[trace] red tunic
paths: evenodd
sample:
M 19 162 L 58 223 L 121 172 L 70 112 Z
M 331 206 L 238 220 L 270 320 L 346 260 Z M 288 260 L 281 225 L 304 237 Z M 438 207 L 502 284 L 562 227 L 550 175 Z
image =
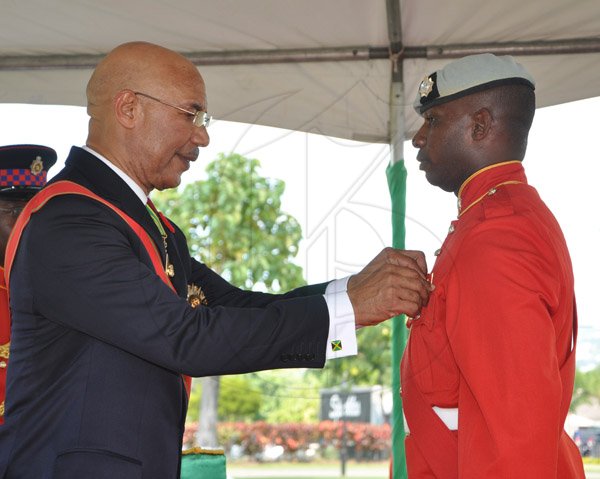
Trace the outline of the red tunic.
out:
M 6 385 L 6 375 L 9 355 L 10 333 L 10 316 L 8 302 L 8 296 L 4 278 L 4 270 L 0 266 L 0 424 L 3 424 L 4 420 L 4 408 Z
M 405 440 L 409 479 L 437 478 L 486 479 L 503 478 L 568 479 L 585 477 L 578 449 L 563 429 L 573 389 L 574 367 L 572 344 L 576 328 L 573 272 L 565 240 L 558 224 L 533 187 L 528 186 L 521 162 L 508 162 L 483 169 L 468 179 L 459 192 L 459 219 L 453 221 L 432 272 L 435 289 L 419 318 L 409 321 L 410 333 L 401 368 L 405 414 L 411 432 Z M 447 434 L 455 444 L 454 449 L 444 447 L 441 435 L 426 424 L 423 432 L 414 422 L 422 416 L 414 406 L 419 390 L 428 407 L 458 408 L 458 430 Z M 449 472 L 433 473 L 431 465 L 441 454 Z M 423 448 L 422 437 L 434 444 Z M 443 457 L 441 449 L 454 451 Z

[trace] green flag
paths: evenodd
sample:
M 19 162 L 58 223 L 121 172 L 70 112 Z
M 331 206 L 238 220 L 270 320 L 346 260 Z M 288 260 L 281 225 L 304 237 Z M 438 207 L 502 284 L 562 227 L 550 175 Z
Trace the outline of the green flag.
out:
M 393 397 L 392 430 L 393 479 L 406 479 L 407 475 L 404 442 L 405 434 L 401 400 L 400 395 L 400 361 L 405 347 L 407 335 L 404 316 L 398 316 L 392 319 L 392 391 Z M 406 180 L 407 172 L 402 159 L 393 165 L 389 165 L 386 172 L 391 199 L 391 203 L 393 239 L 393 247 L 403 249 L 405 245 Z
M 222 449 L 204 449 L 196 447 L 182 452 L 181 469 L 181 479 L 226 479 L 226 458 Z

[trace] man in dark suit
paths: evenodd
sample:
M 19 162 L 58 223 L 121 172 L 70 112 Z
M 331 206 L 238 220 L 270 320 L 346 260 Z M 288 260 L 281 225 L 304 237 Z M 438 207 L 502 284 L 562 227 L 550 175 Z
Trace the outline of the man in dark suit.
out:
M 205 85 L 195 66 L 177 53 L 155 45 L 138 42 L 118 46 L 97 66 L 87 86 L 89 133 L 85 148 L 73 148 L 64 168 L 42 193 L 48 197 L 20 228 L 20 240 L 8 245 L 14 259 L 8 272 L 13 324 L 5 428 L 0 433 L 0 469 L 7 478 L 176 478 L 178 473 L 187 398 L 183 377 L 240 373 L 273 368 L 320 367 L 340 350 L 352 353 L 355 328 L 378 323 L 400 313 L 416 314 L 427 299 L 430 288 L 425 278 L 426 267 L 422 254 L 385 249 L 360 273 L 344 281 L 301 288 L 281 296 L 241 291 L 189 256 L 183 233 L 146 204 L 149 192 L 177 186 L 183 173 L 209 140 Z M 63 190 L 57 197 L 47 196 L 58 188 Z M 186 302 L 189 287 L 194 292 Z

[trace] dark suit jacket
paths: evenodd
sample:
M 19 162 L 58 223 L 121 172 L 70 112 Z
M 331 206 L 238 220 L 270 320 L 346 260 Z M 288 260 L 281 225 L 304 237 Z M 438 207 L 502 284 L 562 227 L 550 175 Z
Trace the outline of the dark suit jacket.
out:
M 176 272 L 173 282 L 178 296 L 154 273 L 149 257 L 139 239 L 115 213 L 93 199 L 72 195 L 51 199 L 31 220 L 23 234 L 11 274 L 12 340 L 6 408 L 6 425 L 0 429 L 0 473 L 5 470 L 5 478 L 103 478 L 118 479 L 151 478 L 164 479 L 178 477 L 182 436 L 188 400 L 180 373 L 195 376 L 234 374 L 273 368 L 323 367 L 329 317 L 323 296 L 324 285 L 302 288 L 282 296 L 247 292 L 234 287 L 202 264 L 190 258 L 183 234 L 178 230 L 168 238 L 169 255 Z M 78 147 L 72 149 L 65 167 L 54 180 L 66 179 L 80 183 L 129 214 L 145 228 L 162 251 L 162 240 L 144 206 L 126 184 L 98 159 Z M 189 282 L 201 286 L 210 306 L 193 309 L 185 299 Z

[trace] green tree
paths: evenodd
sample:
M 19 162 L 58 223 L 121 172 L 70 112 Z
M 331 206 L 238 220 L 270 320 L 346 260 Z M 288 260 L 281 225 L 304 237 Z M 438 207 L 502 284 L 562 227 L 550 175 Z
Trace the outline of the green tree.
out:
M 320 399 L 319 397 L 320 379 L 319 375 L 307 375 L 304 370 L 276 370 L 272 371 L 263 371 L 249 375 L 253 384 L 263 392 L 263 396 L 258 418 L 269 423 L 313 423 L 318 420 Z
M 575 378 L 575 382 L 572 401 L 570 406 L 570 410 L 573 411 L 579 406 L 583 404 L 600 403 L 600 366 L 596 366 L 596 368 L 586 372 L 576 370 Z
M 154 194 L 153 199 L 159 208 L 184 231 L 192 256 L 206 264 L 234 285 L 247 289 L 257 289 L 273 292 L 286 291 L 305 284 L 301 267 L 293 263 L 302 235 L 301 229 L 296 219 L 281 211 L 281 197 L 285 189 L 284 181 L 262 177 L 259 173 L 260 165 L 259 160 L 246 158 L 237 154 L 219 154 L 217 159 L 207 165 L 207 178 L 187 185 L 181 190 L 168 190 Z M 203 378 L 202 389 L 199 440 L 203 446 L 217 446 L 216 430 L 219 389 L 219 379 Z
M 294 217 L 281 211 L 281 197 L 285 189 L 285 184 L 282 180 L 266 178 L 259 174 L 260 162 L 255 159 L 249 159 L 237 154 L 219 154 L 217 159 L 206 166 L 207 178 L 187 185 L 183 190 L 168 190 L 155 194 L 155 202 L 164 213 L 183 229 L 192 255 L 209 266 L 233 284 L 248 289 L 263 289 L 274 292 L 285 291 L 304 284 L 302 268 L 292 262 L 298 251 L 298 245 L 302 237 L 300 225 Z
M 218 417 L 225 421 L 242 421 L 247 419 L 256 420 L 260 419 L 260 410 L 263 397 L 263 393 L 256 383 L 251 378 L 246 375 L 232 375 L 222 377 L 219 397 L 218 412 Z
M 264 419 L 261 413 L 261 409 L 263 402 L 263 392 L 260 388 L 260 382 L 255 381 L 251 375 L 236 375 L 224 376 L 220 378 L 220 382 L 218 406 L 218 417 L 224 421 L 233 421 L 256 420 Z M 188 404 L 188 410 L 187 421 L 192 422 L 198 421 L 200 409 L 200 402 L 202 394 L 202 383 L 200 379 L 194 379 L 193 385 Z

